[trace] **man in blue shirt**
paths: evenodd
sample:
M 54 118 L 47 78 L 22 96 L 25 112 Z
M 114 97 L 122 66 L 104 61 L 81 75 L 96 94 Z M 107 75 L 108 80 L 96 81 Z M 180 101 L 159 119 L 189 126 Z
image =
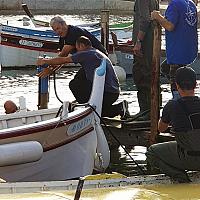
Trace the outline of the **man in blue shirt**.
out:
M 81 36 L 76 42 L 77 53 L 70 55 L 66 57 L 59 57 L 48 59 L 43 58 L 37 60 L 37 65 L 45 65 L 43 64 L 53 65 L 49 68 L 45 68 L 39 75 L 40 77 L 44 77 L 52 73 L 52 70 L 56 70 L 56 65 L 68 63 L 80 63 L 82 69 L 81 73 L 79 72 L 75 75 L 74 79 L 70 81 L 69 86 L 76 100 L 80 103 L 87 103 L 91 95 L 94 73 L 96 68 L 100 66 L 103 58 L 105 58 L 107 65 L 106 72 L 104 93 L 102 109 L 102 116 L 113 117 L 119 115 L 123 118 L 127 117 L 128 113 L 126 109 L 127 109 L 127 103 L 125 100 L 121 103 L 112 105 L 119 97 L 120 89 L 118 79 L 116 75 L 112 64 L 109 58 L 103 53 L 96 49 L 92 47 L 91 41 L 85 36 Z
M 172 93 L 175 98 L 177 94 L 177 89 L 175 83 L 175 75 L 176 69 L 182 66 L 187 65 L 193 62 L 197 56 L 198 50 L 197 24 L 198 17 L 197 16 L 197 10 L 195 5 L 192 0 L 169 0 L 169 4 L 167 9 L 165 13 L 165 17 L 162 16 L 159 11 L 154 11 L 151 13 L 151 17 L 159 22 L 161 26 L 165 28 L 166 38 L 166 54 L 167 62 L 170 66 L 169 71 L 170 80 Z

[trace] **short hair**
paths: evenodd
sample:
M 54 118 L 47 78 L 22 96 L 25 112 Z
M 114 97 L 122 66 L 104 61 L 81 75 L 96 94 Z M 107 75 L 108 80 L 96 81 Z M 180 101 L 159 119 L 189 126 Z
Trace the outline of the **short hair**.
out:
M 59 16 L 56 16 L 52 18 L 50 22 L 50 26 L 52 27 L 55 23 L 59 23 L 62 24 L 66 23 L 64 19 L 63 18 Z
M 80 46 L 80 44 L 84 44 L 86 46 L 92 46 L 92 44 L 90 40 L 88 40 L 90 39 L 84 36 L 82 36 L 78 38 L 76 42 L 76 44 Z
M 187 66 L 185 67 L 181 67 L 177 69 L 176 74 L 175 80 L 178 85 L 179 85 L 181 89 L 186 90 L 191 90 L 195 88 L 196 86 L 196 74 L 195 72 L 191 67 Z

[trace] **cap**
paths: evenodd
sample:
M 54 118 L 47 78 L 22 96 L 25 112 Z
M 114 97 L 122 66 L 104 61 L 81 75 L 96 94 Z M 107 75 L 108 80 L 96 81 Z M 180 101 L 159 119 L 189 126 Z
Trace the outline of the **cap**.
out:
M 182 89 L 190 90 L 195 88 L 196 86 L 196 74 L 195 72 L 191 67 L 187 66 L 186 67 L 182 67 L 178 68 L 176 72 L 176 76 L 175 78 L 176 82 L 180 87 Z

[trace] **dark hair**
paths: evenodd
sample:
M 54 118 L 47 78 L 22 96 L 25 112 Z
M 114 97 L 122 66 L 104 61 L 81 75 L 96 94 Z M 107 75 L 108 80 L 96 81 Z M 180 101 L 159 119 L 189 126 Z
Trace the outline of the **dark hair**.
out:
M 90 46 L 91 48 L 92 45 L 90 40 L 88 40 L 90 39 L 84 36 L 81 36 L 81 37 L 77 39 L 76 44 L 80 46 L 80 44 L 84 44 L 86 46 Z
M 186 67 L 181 67 L 178 69 L 177 69 L 176 73 L 176 77 L 175 79 L 177 84 L 179 85 L 181 89 L 186 90 L 191 90 L 195 88 L 196 86 L 196 75 L 195 71 L 190 67 L 188 66 Z

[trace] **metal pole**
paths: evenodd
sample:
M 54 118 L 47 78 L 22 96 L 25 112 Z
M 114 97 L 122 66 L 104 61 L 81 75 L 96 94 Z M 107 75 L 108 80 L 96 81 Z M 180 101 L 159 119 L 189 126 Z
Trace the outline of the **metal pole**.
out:
M 48 76 L 44 78 L 39 78 L 38 89 L 38 109 L 44 109 L 48 108 L 49 94 L 49 76 Z M 38 73 L 42 71 L 42 70 L 48 66 L 45 65 L 43 66 L 38 66 Z
M 84 185 L 85 177 L 80 177 L 77 187 L 74 198 L 74 200 L 79 200 L 80 198 L 83 186 Z
M 149 143 L 152 144 L 156 142 L 156 136 L 158 132 L 158 122 L 160 115 L 160 99 L 159 101 L 160 93 L 160 65 L 161 45 L 161 26 L 155 21 L 153 22 L 154 28 L 154 33 L 153 46 L 152 65 L 151 87 L 151 133 L 149 136 Z
M 107 51 L 108 51 L 109 39 L 109 10 L 102 10 L 101 13 L 101 43 L 103 44 Z

